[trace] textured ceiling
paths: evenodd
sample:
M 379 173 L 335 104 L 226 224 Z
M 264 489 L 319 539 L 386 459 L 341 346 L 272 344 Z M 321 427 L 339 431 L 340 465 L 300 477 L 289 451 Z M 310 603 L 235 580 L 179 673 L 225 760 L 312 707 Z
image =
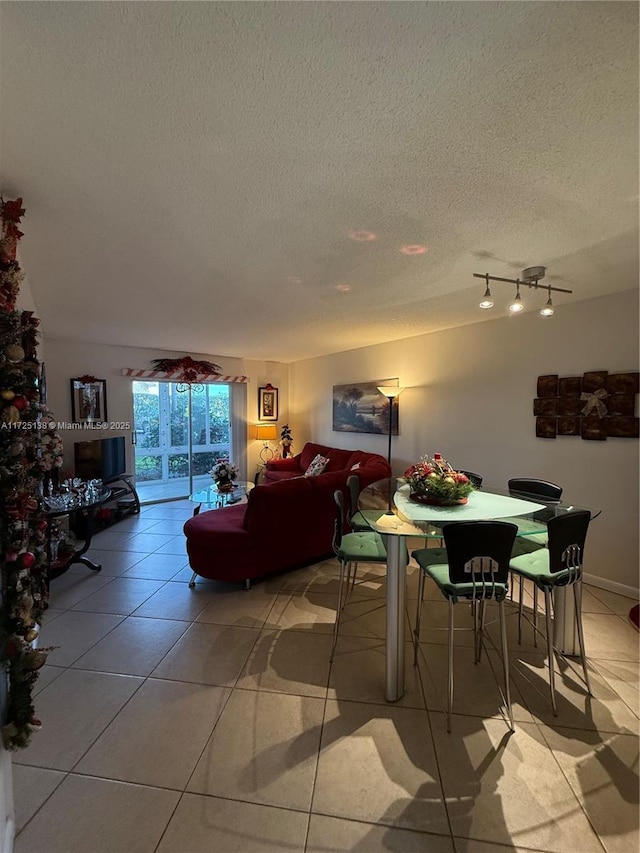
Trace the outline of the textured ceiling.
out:
M 473 271 L 515 277 L 525 265 L 547 265 L 547 282 L 574 290 L 557 305 L 638 286 L 638 4 L 627 2 L 212 2 L 4 2 L 0 4 L 0 186 L 6 197 L 22 194 L 27 211 L 20 254 L 47 336 L 288 361 L 494 318 L 505 312 L 512 288 L 496 284 L 493 312 L 476 308 L 483 289 Z M 527 311 L 540 309 L 544 295 L 524 292 Z

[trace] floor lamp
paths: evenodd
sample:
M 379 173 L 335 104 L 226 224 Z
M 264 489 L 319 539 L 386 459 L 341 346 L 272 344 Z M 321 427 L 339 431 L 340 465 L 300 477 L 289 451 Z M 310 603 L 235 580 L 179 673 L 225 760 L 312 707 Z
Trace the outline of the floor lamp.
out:
M 404 387 L 392 386 L 377 386 L 377 390 L 383 395 L 388 398 L 389 412 L 388 447 L 388 463 L 391 468 L 391 451 L 392 431 L 393 409 L 393 401 L 404 389 Z M 392 505 L 392 492 L 391 485 L 392 471 L 390 472 L 389 486 L 388 507 L 387 514 L 393 514 Z

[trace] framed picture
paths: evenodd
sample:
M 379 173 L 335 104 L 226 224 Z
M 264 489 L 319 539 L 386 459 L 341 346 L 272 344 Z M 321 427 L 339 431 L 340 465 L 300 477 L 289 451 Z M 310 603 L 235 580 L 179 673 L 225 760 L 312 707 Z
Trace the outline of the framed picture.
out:
M 375 380 L 333 386 L 333 431 L 382 434 L 387 435 L 389 431 L 389 399 L 378 391 L 378 386 L 399 386 L 399 378 Z M 398 435 L 398 397 L 394 397 L 392 408 L 392 435 Z
M 269 384 L 267 386 L 259 387 L 258 392 L 258 421 L 278 421 L 278 389 Z
M 78 423 L 91 423 L 107 420 L 106 387 L 106 381 L 89 376 L 70 379 L 72 410 L 72 421 Z

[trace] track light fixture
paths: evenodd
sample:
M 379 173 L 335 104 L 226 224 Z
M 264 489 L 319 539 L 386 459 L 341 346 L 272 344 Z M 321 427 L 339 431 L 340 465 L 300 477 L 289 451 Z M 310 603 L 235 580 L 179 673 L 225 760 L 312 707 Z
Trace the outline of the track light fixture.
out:
M 479 307 L 483 309 L 488 309 L 493 308 L 494 304 L 491 293 L 489 283 L 489 277 L 487 273 L 486 278 L 486 289 L 482 300 L 479 304 Z
M 550 289 L 549 291 L 548 299 L 544 307 L 540 311 L 541 316 L 547 317 L 553 315 L 554 311 Z
M 511 313 L 519 313 L 523 311 L 524 307 L 521 297 L 520 290 L 520 282 L 518 279 L 516 282 L 516 293 L 513 302 L 509 305 L 509 309 Z
M 474 273 L 473 276 L 484 279 L 486 289 L 483 297 L 478 306 L 483 309 L 491 309 L 494 305 L 489 282 L 502 282 L 516 285 L 516 294 L 509 307 L 510 313 L 520 313 L 525 309 L 520 292 L 520 287 L 525 286 L 530 289 L 546 289 L 548 293 L 548 300 L 540 311 L 541 316 L 549 317 L 555 313 L 551 295 L 552 291 L 571 294 L 573 290 L 547 285 L 540 284 L 540 280 L 545 277 L 546 268 L 542 266 L 536 266 L 523 269 L 521 278 L 515 279 L 493 276 L 487 274 Z

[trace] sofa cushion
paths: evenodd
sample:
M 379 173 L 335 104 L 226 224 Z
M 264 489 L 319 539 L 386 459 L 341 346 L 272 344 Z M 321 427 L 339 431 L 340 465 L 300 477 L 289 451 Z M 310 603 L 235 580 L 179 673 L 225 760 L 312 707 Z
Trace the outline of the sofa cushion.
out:
M 320 454 L 317 454 L 304 472 L 304 476 L 308 477 L 311 476 L 316 476 L 324 472 L 328 465 L 329 461 L 328 457 L 325 457 Z
M 332 449 L 325 446 L 309 442 L 305 444 L 305 445 L 297 458 L 301 474 L 307 469 L 309 465 L 317 454 L 324 456 L 329 456 L 329 451 Z

